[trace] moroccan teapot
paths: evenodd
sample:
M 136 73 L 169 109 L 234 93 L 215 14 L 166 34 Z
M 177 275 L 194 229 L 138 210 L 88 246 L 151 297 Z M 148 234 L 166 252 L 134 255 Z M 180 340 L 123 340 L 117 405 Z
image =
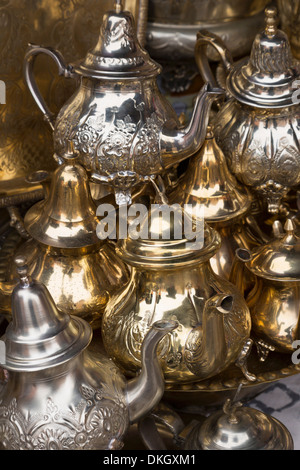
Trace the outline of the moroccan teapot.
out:
M 214 376 L 234 362 L 239 365 L 249 380 L 256 380 L 246 369 L 246 360 L 251 348 L 252 342 L 249 338 L 251 327 L 250 313 L 244 299 L 234 285 L 216 275 L 211 268 L 210 259 L 220 247 L 220 235 L 206 224 L 204 229 L 195 227 L 196 232 L 181 239 L 175 233 L 183 213 L 182 208 L 178 205 L 173 217 L 161 219 L 158 211 L 146 216 L 141 223 L 142 234 L 147 228 L 148 238 L 135 238 L 132 234 L 117 243 L 117 252 L 123 261 L 131 265 L 131 277 L 123 289 L 110 298 L 104 312 L 101 329 L 104 347 L 109 355 L 127 376 L 135 375 L 139 370 L 141 362 L 141 347 L 144 337 L 154 322 L 172 319 L 178 323 L 177 333 L 172 333 L 160 346 L 159 355 L 167 383 L 188 383 Z M 203 242 L 197 242 L 198 235 L 203 237 Z M 160 239 L 165 229 L 166 238 Z
M 227 100 L 220 108 L 214 120 L 216 141 L 226 156 L 229 167 L 238 180 L 249 187 L 258 198 L 263 199 L 269 213 L 279 213 L 282 199 L 300 183 L 299 123 L 300 117 L 300 107 L 296 88 L 300 75 L 299 65 L 292 56 L 288 39 L 285 33 L 277 29 L 277 10 L 273 6 L 265 9 L 266 25 L 265 30 L 256 36 L 253 44 L 250 58 L 246 58 L 234 64 L 230 53 L 219 37 L 208 32 L 199 32 L 196 50 L 196 58 L 202 77 L 215 87 L 216 80 L 210 68 L 206 54 L 207 45 L 213 46 L 221 56 L 223 68 L 219 67 L 218 80 L 226 90 Z
M 262 354 L 262 360 L 273 350 L 284 353 L 290 353 L 294 352 L 293 342 L 299 339 L 300 287 L 299 257 L 300 247 L 300 239 L 292 219 L 288 219 L 282 231 L 277 228 L 275 237 L 268 243 L 251 251 L 243 249 L 238 249 L 236 254 L 241 270 L 235 265 L 231 279 L 245 296 L 251 315 L 253 332 Z
M 160 93 L 156 80 L 161 68 L 140 45 L 137 39 L 132 14 L 123 10 L 121 2 L 116 1 L 115 10 L 107 12 L 104 16 L 98 43 L 81 62 L 71 65 L 66 65 L 60 53 L 54 49 L 31 45 L 25 57 L 25 75 L 28 86 L 37 104 L 54 131 L 54 146 L 58 161 L 62 158 L 69 140 L 73 141 L 75 149 L 80 153 L 81 162 L 90 174 L 93 181 L 111 184 L 115 189 L 117 203 L 131 203 L 131 188 L 135 185 L 148 180 L 150 176 L 160 174 L 187 158 L 200 148 L 204 140 L 210 107 L 215 98 L 224 92 L 220 88 L 212 89 L 206 84 L 200 92 L 195 104 L 194 113 L 187 128 L 181 128 L 175 112 L 168 100 Z M 43 52 L 54 59 L 59 68 L 59 73 L 67 78 L 76 77 L 81 79 L 79 88 L 63 107 L 56 118 L 48 108 L 38 89 L 34 76 L 34 63 L 37 56 Z
M 203 215 L 206 222 L 217 230 L 221 237 L 221 247 L 211 259 L 210 262 L 216 274 L 229 279 L 236 250 L 239 246 L 251 249 L 261 243 L 261 236 L 253 230 L 251 222 L 252 218 L 250 213 L 252 198 L 247 188 L 239 183 L 229 170 L 223 153 L 217 144 L 214 135 L 213 127 L 209 125 L 207 131 L 206 139 L 200 151 L 190 158 L 187 170 L 180 179 L 174 190 L 168 197 L 170 204 L 179 204 L 192 213 L 196 205 L 203 207 Z
M 99 221 L 96 215 L 96 206 L 91 196 L 89 181 L 86 171 L 78 162 L 76 154 L 70 148 L 64 155 L 64 163 L 59 165 L 49 180 L 46 172 L 40 171 L 34 174 L 35 178 L 40 177 L 41 184 L 44 184 L 46 197 L 31 207 L 26 213 L 24 219 L 24 227 L 30 237 L 16 248 L 15 255 L 23 254 L 27 260 L 29 272 L 32 277 L 46 286 L 59 309 L 66 313 L 80 316 L 90 323 L 94 329 L 100 326 L 102 313 L 110 295 L 120 288 L 129 278 L 128 268 L 116 254 L 113 243 L 107 240 L 100 240 L 97 235 L 97 228 Z M 7 266 L 7 283 L 0 283 L 0 293 L 3 300 L 2 309 L 7 308 L 10 312 L 10 302 L 9 298 L 16 283 L 16 277 L 15 266 Z M 35 181 L 30 176 L 28 181 Z
M 149 412 L 161 399 L 164 389 L 163 375 L 156 354 L 159 341 L 177 325 L 173 322 L 162 322 L 154 324 L 143 344 L 143 365 L 139 376 L 127 382 L 109 358 L 90 349 L 92 330 L 89 324 L 80 318 L 68 315 L 59 311 L 45 286 L 37 281 L 32 280 L 28 274 L 25 257 L 17 257 L 16 262 L 20 279 L 12 294 L 12 321 L 8 326 L 3 338 L 6 348 L 6 362 L 3 366 L 8 373 L 0 388 L 0 447 L 5 450 L 87 450 L 120 449 L 123 444 L 123 439 L 130 425 Z

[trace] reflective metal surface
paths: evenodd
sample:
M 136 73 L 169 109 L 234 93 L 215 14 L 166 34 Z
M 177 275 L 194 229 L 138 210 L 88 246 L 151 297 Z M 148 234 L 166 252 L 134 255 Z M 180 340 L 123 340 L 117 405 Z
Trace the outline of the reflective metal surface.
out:
M 91 196 L 87 174 L 83 167 L 78 163 L 73 153 L 66 153 L 64 157 L 65 163 L 59 166 L 52 175 L 51 184 L 47 183 L 46 198 L 32 206 L 26 213 L 24 220 L 24 226 L 29 238 L 16 248 L 15 254 L 20 254 L 26 256 L 30 274 L 38 281 L 42 282 L 48 289 L 59 309 L 63 312 L 79 316 L 87 321 L 95 328 L 99 327 L 104 308 L 111 294 L 115 292 L 127 282 L 129 278 L 128 268 L 116 255 L 114 246 L 111 242 L 99 240 L 96 232 L 99 221 L 96 215 L 96 206 Z M 16 281 L 14 266 L 9 264 L 6 271 L 6 282 L 0 283 L 0 292 L 3 299 L 1 310 L 9 314 L 8 300 Z
M 71 65 L 66 64 L 60 52 L 39 46 L 31 46 L 25 57 L 25 75 L 27 83 L 35 101 L 54 131 L 55 150 L 58 158 L 62 158 L 67 146 L 67 141 L 71 139 L 84 167 L 92 173 L 93 180 L 108 183 L 116 189 L 117 203 L 131 202 L 131 188 L 136 184 L 144 181 L 183 160 L 199 149 L 204 139 L 210 107 L 215 98 L 223 93 L 219 88 L 213 89 L 205 86 L 199 94 L 195 106 L 195 111 L 190 123 L 186 128 L 181 128 L 175 112 L 170 104 L 158 89 L 156 79 L 161 70 L 160 66 L 153 61 L 137 40 L 133 18 L 129 12 L 124 12 L 120 3 L 117 10 L 108 12 L 104 15 L 98 43 L 83 60 Z M 45 103 L 34 78 L 34 64 L 37 56 L 42 53 L 51 56 L 58 66 L 60 74 L 66 77 L 77 77 L 81 79 L 79 88 L 61 110 L 56 118 Z
M 140 376 L 127 383 L 119 371 L 108 357 L 87 349 L 92 339 L 92 330 L 84 320 L 59 312 L 45 287 L 28 276 L 26 260 L 20 256 L 16 260 L 20 281 L 12 294 L 12 321 L 8 326 L 3 339 L 7 349 L 7 362 L 5 366 L 8 373 L 0 391 L 0 447 L 5 450 L 71 450 L 120 449 L 123 445 L 123 438 L 130 425 L 149 412 L 160 401 L 164 388 L 163 376 L 157 357 L 157 346 L 161 339 L 177 326 L 174 322 L 156 322 L 144 341 L 142 351 L 142 368 Z
M 225 86 L 229 100 L 223 105 L 215 119 L 215 132 L 217 142 L 225 154 L 230 169 L 240 182 L 250 187 L 267 204 L 269 213 L 279 212 L 282 200 L 292 188 L 296 188 L 300 181 L 298 140 L 299 116 L 299 105 L 293 103 L 294 83 L 299 75 L 299 66 L 293 62 L 287 37 L 283 32 L 277 29 L 276 9 L 270 7 L 266 9 L 266 26 L 264 31 L 257 36 L 253 44 L 250 59 L 233 64 L 231 55 L 220 39 L 214 35 L 205 32 L 199 33 L 198 37 L 196 58 L 202 74 L 211 84 L 215 84 L 215 79 L 209 67 L 205 52 L 207 45 L 213 45 L 220 54 L 227 76 Z
M 298 259 L 299 253 L 300 239 L 294 231 L 294 226 L 291 220 L 288 220 L 285 226 L 285 232 L 277 239 L 250 252 L 248 258 L 244 258 L 246 270 L 251 272 L 253 284 L 245 299 L 250 309 L 254 333 L 258 338 L 263 340 L 266 349 L 268 345 L 280 352 L 293 353 L 293 342 L 299 338 L 299 263 Z
M 130 282 L 110 300 L 105 310 L 102 325 L 102 334 L 104 345 L 109 355 L 127 375 L 134 375 L 140 367 L 140 349 L 142 340 L 154 321 L 172 319 L 178 321 L 179 327 L 161 343 L 159 352 L 166 381 L 174 383 L 190 382 L 213 376 L 235 361 L 250 381 L 256 379 L 247 369 L 247 359 L 252 343 L 249 338 L 251 326 L 250 314 L 243 298 L 233 284 L 219 277 L 213 272 L 209 261 L 219 248 L 221 239 L 214 230 L 206 226 L 205 230 L 204 247 L 196 249 L 186 240 L 178 240 L 174 237 L 176 222 L 172 221 L 170 228 L 170 238 L 162 240 L 155 236 L 152 240 L 128 238 L 119 242 L 117 252 L 123 260 L 132 267 Z M 159 215 L 151 219 L 151 227 L 160 233 Z M 143 223 L 149 223 L 146 217 Z

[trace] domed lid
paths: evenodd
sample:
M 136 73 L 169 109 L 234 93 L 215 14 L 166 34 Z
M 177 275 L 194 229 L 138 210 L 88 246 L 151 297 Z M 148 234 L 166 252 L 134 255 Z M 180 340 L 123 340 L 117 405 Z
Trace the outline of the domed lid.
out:
M 65 162 L 54 172 L 51 183 L 48 196 L 43 200 L 34 205 L 27 211 L 24 221 L 26 230 L 32 238 L 48 246 L 59 248 L 78 248 L 91 246 L 101 243 L 96 233 L 97 224 L 100 222 L 96 216 L 96 207 L 91 197 L 88 177 L 84 168 L 76 162 L 76 158 L 70 149 L 64 156 Z
M 225 403 L 223 410 L 215 413 L 205 420 L 193 439 L 195 442 L 195 436 L 199 447 L 204 450 L 293 450 L 294 444 L 291 436 L 288 430 L 277 420 L 255 409 L 247 407 L 243 407 L 242 403 L 231 401 L 229 398 Z
M 138 41 L 133 15 L 127 11 L 123 11 L 122 2 L 117 0 L 115 4 L 115 11 L 109 11 L 104 15 L 99 38 L 97 45 L 93 50 L 89 51 L 85 59 L 78 64 L 74 64 L 73 67 L 76 72 L 86 77 L 113 79 L 119 78 L 123 79 L 130 78 L 149 77 L 161 73 L 161 67 L 151 59 L 147 51 L 141 47 Z
M 269 7 L 265 9 L 266 26 L 264 31 L 256 36 L 253 44 L 250 58 L 239 62 L 234 68 L 227 78 L 227 90 L 239 101 L 247 105 L 258 107 L 279 108 L 294 105 L 293 96 L 295 92 L 294 83 L 300 74 L 299 64 L 293 58 L 287 35 L 282 31 L 277 29 L 277 9 L 274 7 Z
M 65 363 L 77 355 L 87 347 L 92 338 L 92 330 L 88 323 L 77 317 L 72 317 L 57 310 L 53 299 L 44 285 L 31 279 L 27 273 L 26 259 L 20 256 L 15 259 L 20 279 L 12 294 L 12 320 L 7 328 L 3 339 L 6 346 L 6 357 L 5 368 L 9 370 L 30 372 L 45 369 Z
M 246 265 L 251 271 L 251 272 L 260 277 L 272 280 L 293 281 L 300 282 L 300 238 L 295 231 L 295 224 L 292 219 L 288 219 L 284 227 L 285 232 L 281 236 L 262 246 L 254 250 L 252 253 L 250 261 Z
M 136 221 L 130 221 L 128 229 L 128 237 L 123 240 L 119 240 L 117 247 L 117 251 L 121 258 L 130 265 L 157 269 L 158 268 L 170 269 L 206 261 L 214 255 L 220 247 L 221 241 L 219 234 L 205 223 L 203 218 L 196 220 L 187 213 L 186 214 L 178 203 L 170 206 L 167 204 L 158 205 L 152 204 L 150 210 L 145 213 L 141 218 L 139 225 L 139 233 L 136 232 Z
M 190 159 L 188 169 L 169 198 L 171 203 L 188 204 L 191 208 L 198 204 L 202 206 L 204 211 L 204 218 L 209 222 L 228 221 L 232 219 L 246 214 L 250 208 L 252 198 L 247 188 L 242 187 L 228 169 L 225 157 L 215 140 L 212 127 L 208 125 L 206 139 L 200 151 Z

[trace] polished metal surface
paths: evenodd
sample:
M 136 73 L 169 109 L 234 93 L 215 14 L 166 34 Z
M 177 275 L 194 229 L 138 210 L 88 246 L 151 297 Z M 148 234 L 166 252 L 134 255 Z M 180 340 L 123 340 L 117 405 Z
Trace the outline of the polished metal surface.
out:
M 146 414 L 160 402 L 164 389 L 164 380 L 157 356 L 157 348 L 160 340 L 177 326 L 175 322 L 156 322 L 144 340 L 142 351 L 142 366 L 140 376 L 126 383 L 125 379 L 109 358 L 94 349 L 87 350 L 92 338 L 92 328 L 83 320 L 60 313 L 45 286 L 31 279 L 28 275 L 26 260 L 17 256 L 16 261 L 20 280 L 13 293 L 12 302 L 12 322 L 8 325 L 3 339 L 7 349 L 7 362 L 4 366 L 8 372 L 0 390 L 0 443 L 2 450 L 73 450 L 120 449 L 123 445 L 123 439 L 130 425 Z
M 238 182 L 228 169 L 225 157 L 215 140 L 212 126 L 208 126 L 206 139 L 200 151 L 189 159 L 188 168 L 168 197 L 170 204 L 180 204 L 191 216 L 194 212 L 197 205 L 203 208 L 205 221 L 217 230 L 221 237 L 221 247 L 211 259 L 210 262 L 216 274 L 229 279 L 237 247 L 246 247 L 250 249 L 258 244 L 246 221 L 246 216 L 250 214 L 252 199 L 250 192 Z
M 114 244 L 109 241 L 99 239 L 96 232 L 99 221 L 96 215 L 96 206 L 91 196 L 87 173 L 71 152 L 64 154 L 64 163 L 55 170 L 49 183 L 46 173 L 47 186 L 45 199 L 33 205 L 26 213 L 24 220 L 24 226 L 29 238 L 16 248 L 15 254 L 20 254 L 26 256 L 30 275 L 47 287 L 59 309 L 65 313 L 77 315 L 90 323 L 94 329 L 99 327 L 104 308 L 111 294 L 115 292 L 127 282 L 129 278 L 128 267 L 116 256 Z M 6 273 L 6 282 L 2 282 L 0 286 L 0 292 L 3 299 L 1 310 L 9 315 L 10 310 L 8 301 L 16 281 L 16 273 L 13 265 L 8 265 Z
M 54 131 L 55 150 L 58 158 L 63 158 L 68 140 L 72 141 L 84 167 L 92 173 L 92 180 L 112 185 L 116 190 L 118 204 L 131 202 L 131 189 L 135 184 L 140 183 L 187 158 L 199 149 L 204 139 L 210 107 L 215 98 L 224 92 L 218 88 L 212 89 L 205 87 L 200 91 L 195 106 L 195 112 L 187 128 L 181 128 L 174 109 L 159 90 L 156 80 L 161 68 L 140 45 L 137 39 L 133 17 L 129 12 L 125 12 L 121 7 L 104 15 L 98 43 L 81 62 L 71 65 L 66 64 L 60 52 L 52 49 L 34 45 L 30 47 L 25 57 L 25 73 L 26 81 L 35 101 Z M 78 89 L 62 108 L 57 117 L 49 110 L 34 78 L 34 64 L 39 54 L 48 55 L 58 64 L 60 74 L 66 77 L 80 77 L 80 84 Z
M 295 227 L 292 221 L 288 220 L 285 226 L 285 233 L 269 243 L 254 250 L 246 256 L 240 256 L 240 262 L 245 262 L 247 276 L 248 269 L 252 275 L 252 285 L 245 297 L 251 313 L 253 330 L 258 339 L 263 339 L 264 347 L 287 353 L 292 353 L 294 349 L 293 342 L 299 338 L 299 267 L 299 252 L 300 240 L 295 231 Z M 240 286 L 244 291 L 245 285 L 241 282 Z
M 230 169 L 240 182 L 248 186 L 267 204 L 269 213 L 279 213 L 282 201 L 292 188 L 296 188 L 300 181 L 298 140 L 299 118 L 299 105 L 293 102 L 294 84 L 299 74 L 299 66 L 293 62 L 287 37 L 283 32 L 277 29 L 276 9 L 270 7 L 265 10 L 266 24 L 265 30 L 257 36 L 253 44 L 250 58 L 234 64 L 230 53 L 221 40 L 215 35 L 205 32 L 199 32 L 196 48 L 196 59 L 202 74 L 213 86 L 216 82 L 208 63 L 205 51 L 208 45 L 213 46 L 221 55 L 222 63 L 227 75 L 225 86 L 228 98 L 227 102 L 222 106 L 214 121 L 216 140 L 226 156 Z
M 214 230 L 206 226 L 205 230 L 204 247 L 195 249 L 188 241 L 175 239 L 175 216 L 170 227 L 169 239 L 161 240 L 155 236 L 151 240 L 128 238 L 119 242 L 117 252 L 123 260 L 131 265 L 131 278 L 127 285 L 111 298 L 106 307 L 101 327 L 104 345 L 109 355 L 127 375 L 134 375 L 140 368 L 140 349 L 142 340 L 154 321 L 174 319 L 179 323 L 179 327 L 161 343 L 159 351 L 166 382 L 181 383 L 194 381 L 213 376 L 234 362 L 241 367 L 249 380 L 255 380 L 254 376 L 247 371 L 246 360 L 251 347 L 250 335 L 251 323 L 249 311 L 243 298 L 233 284 L 215 275 L 210 265 L 210 259 L 220 246 L 220 238 Z M 161 227 L 156 218 L 151 219 L 151 226 L 161 233 Z M 148 223 L 147 216 L 143 223 Z

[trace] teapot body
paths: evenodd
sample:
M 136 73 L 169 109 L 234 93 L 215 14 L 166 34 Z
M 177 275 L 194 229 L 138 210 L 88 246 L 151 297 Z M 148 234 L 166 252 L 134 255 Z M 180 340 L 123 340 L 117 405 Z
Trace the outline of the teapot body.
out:
M 300 107 L 296 106 L 277 110 L 255 108 L 240 103 L 235 99 L 230 99 L 221 109 L 216 118 L 215 129 L 216 140 L 225 154 L 229 168 L 239 181 L 249 187 L 260 197 L 267 202 L 269 213 L 277 213 L 282 200 L 292 188 L 296 187 L 300 181 L 300 174 L 299 170 L 300 158 L 298 143 L 300 136 L 299 126 L 300 120 Z
M 33 278 L 42 283 L 47 287 L 57 306 L 62 312 L 83 318 L 95 329 L 100 326 L 103 312 L 110 295 L 117 291 L 129 278 L 128 269 L 115 253 L 114 247 L 109 242 L 105 243 L 97 249 L 67 250 L 62 250 L 44 245 L 31 238 L 19 247 L 16 254 L 21 253 L 25 255 L 28 261 L 29 271 Z M 11 280 L 15 278 L 15 268 L 11 267 L 7 277 Z
M 293 342 L 299 338 L 300 287 L 300 282 L 277 281 L 260 278 L 256 276 L 255 283 L 253 288 L 246 298 L 251 314 L 253 329 L 256 336 L 279 352 L 291 354 L 294 350 L 293 346 Z
M 117 449 L 122 448 L 122 438 L 129 426 L 128 410 L 125 403 L 125 381 L 109 358 L 98 356 L 94 357 L 92 353 L 84 352 L 71 361 L 59 366 L 36 372 L 22 372 L 10 371 L 7 382 L 1 390 L 0 399 L 0 447 L 4 450 L 94 450 Z
M 127 80 L 108 80 L 94 79 L 82 77 L 80 87 L 64 106 L 59 113 L 55 123 L 54 142 L 56 153 L 61 156 L 66 152 L 67 142 L 71 140 L 85 167 L 89 171 L 95 171 L 103 177 L 112 178 L 121 172 L 133 172 L 137 179 L 144 176 L 160 173 L 162 166 L 160 158 L 160 133 L 165 123 L 172 128 L 178 127 L 177 115 L 172 107 L 159 91 L 155 77 Z
M 135 375 L 140 368 L 140 349 L 144 337 L 154 321 L 175 319 L 179 324 L 178 328 L 164 339 L 160 345 L 159 355 L 166 382 L 172 383 L 197 381 L 216 374 L 236 360 L 244 344 L 250 333 L 251 323 L 249 311 L 243 298 L 232 284 L 216 275 L 208 260 L 197 265 L 167 270 L 156 269 L 140 270 L 133 267 L 130 281 L 127 286 L 110 300 L 103 315 L 102 330 L 103 343 L 107 352 L 126 375 Z M 206 313 L 206 306 L 215 294 L 229 294 L 233 299 L 232 310 L 221 318 L 221 313 L 216 323 Z M 214 348 L 214 341 L 218 341 L 219 346 L 223 343 L 223 353 L 218 357 L 217 348 Z M 210 367 L 197 370 L 198 363 L 208 362 Z

